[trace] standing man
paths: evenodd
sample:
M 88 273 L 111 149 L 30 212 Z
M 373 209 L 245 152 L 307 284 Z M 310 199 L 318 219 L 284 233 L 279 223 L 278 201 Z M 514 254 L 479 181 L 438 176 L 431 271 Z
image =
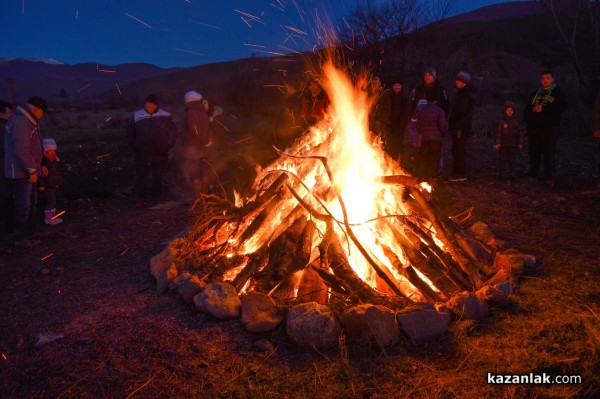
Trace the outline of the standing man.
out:
M 455 84 L 457 91 L 456 97 L 452 105 L 449 118 L 449 129 L 451 133 L 452 141 L 452 154 L 453 158 L 452 171 L 449 181 L 454 182 L 463 181 L 467 179 L 466 172 L 466 163 L 467 153 L 466 148 L 467 140 L 471 133 L 472 119 L 475 102 L 475 91 L 470 82 L 471 78 L 470 74 L 462 71 L 457 74 Z
M 168 152 L 174 146 L 177 136 L 177 129 L 172 119 L 171 114 L 159 108 L 158 97 L 154 94 L 149 94 L 145 100 L 144 107 L 134 113 L 134 118 L 127 127 L 127 139 L 135 154 L 135 171 L 136 175 L 135 192 L 138 200 L 137 207 L 145 207 L 148 193 L 148 179 L 150 174 L 152 178 L 151 196 L 153 200 L 158 200 L 162 193 L 163 176 L 168 162 Z
M 5 233 L 12 233 L 12 223 L 14 208 L 14 203 L 10 181 L 4 176 L 4 153 L 5 149 L 4 142 L 4 135 L 6 123 L 13 115 L 13 106 L 8 102 L 4 101 L 0 101 L 0 166 L 2 173 L 0 173 L 0 232 Z
M 387 146 L 388 152 L 393 159 L 402 161 L 404 154 L 404 135 L 406 126 L 409 118 L 410 106 L 410 100 L 399 79 L 393 79 L 392 90 L 390 93 L 391 106 L 390 121 L 390 131 Z
M 444 112 L 447 119 L 449 111 L 449 102 L 447 94 L 444 87 L 439 82 L 437 79 L 437 73 L 435 69 L 431 67 L 427 67 L 424 71 L 422 83 L 413 90 L 411 101 L 411 114 L 414 114 L 419 100 L 423 99 L 427 99 L 427 92 L 435 92 L 434 97 L 438 99 L 437 104 Z
M 537 179 L 543 157 L 544 163 L 544 182 L 549 187 L 554 187 L 555 155 L 555 147 L 562 113 L 567 109 L 567 101 L 565 93 L 556 83 L 552 71 L 544 69 L 540 76 L 541 87 L 532 94 L 525 107 L 524 118 L 528 126 L 530 165 L 529 178 Z
M 185 129 L 183 138 L 182 173 L 187 184 L 195 196 L 209 193 L 210 171 L 208 161 L 209 153 L 209 149 L 212 144 L 212 132 L 210 126 L 210 119 L 203 101 L 202 95 L 195 91 L 189 91 L 184 95 L 185 109 Z
M 447 131 L 447 123 L 444 111 L 437 104 L 437 92 L 433 91 L 427 91 L 426 96 L 427 104 L 420 108 L 416 126 L 421 136 L 422 140 L 418 155 L 418 176 L 426 180 L 430 181 L 438 177 L 442 150 L 443 139 Z
M 370 96 L 373 102 L 369 114 L 369 130 L 374 134 L 378 136 L 386 143 L 389 136 L 389 131 L 388 127 L 391 111 L 391 99 L 388 93 L 383 87 L 379 76 L 375 76 L 371 79 Z
M 42 150 L 39 121 L 48 111 L 47 103 L 42 97 L 35 96 L 30 98 L 23 106 L 18 106 L 16 113 L 7 123 L 4 134 L 5 155 L 4 166 L 4 174 L 10 182 L 14 199 L 14 229 L 15 239 L 14 244 L 18 247 L 29 247 L 39 244 L 41 241 L 30 238 L 35 229 L 35 220 L 37 196 L 37 180 L 41 172 Z
M 302 98 L 300 115 L 304 121 L 307 128 L 308 127 L 313 126 L 323 119 L 330 102 L 329 98 L 316 79 L 310 81 L 308 93 Z

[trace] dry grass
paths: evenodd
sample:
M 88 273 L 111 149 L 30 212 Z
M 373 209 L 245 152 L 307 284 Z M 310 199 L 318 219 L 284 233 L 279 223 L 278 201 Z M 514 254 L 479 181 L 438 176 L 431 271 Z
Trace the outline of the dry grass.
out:
M 185 207 L 157 210 L 133 210 L 124 197 L 72 204 L 67 222 L 72 228 L 49 232 L 44 245 L 27 252 L 7 253 L 4 247 L 0 260 L 0 301 L 5 309 L 0 315 L 0 350 L 7 360 L 0 359 L 0 384 L 3 398 L 86 398 L 109 397 L 170 398 L 183 397 L 218 398 L 591 398 L 600 396 L 600 286 L 600 204 L 598 192 L 590 191 L 592 166 L 568 165 L 565 154 L 578 154 L 578 159 L 590 159 L 593 147 L 577 142 L 564 142 L 558 191 L 549 191 L 527 181 L 499 182 L 493 173 L 495 158 L 482 138 L 471 143 L 478 149 L 472 160 L 477 169 L 474 178 L 456 185 L 441 184 L 435 194 L 449 215 L 474 207 L 473 219 L 488 222 L 497 236 L 538 257 L 541 263 L 521 277 L 514 298 L 508 305 L 492 308 L 491 317 L 479 323 L 459 322 L 452 325 L 451 333 L 433 342 L 414 346 L 404 341 L 384 353 L 374 346 L 341 341 L 341 349 L 322 353 L 301 351 L 287 342 L 283 328 L 269 334 L 251 335 L 236 321 L 218 321 L 196 313 L 175 294 L 155 296 L 153 278 L 148 274 L 147 259 L 160 251 L 162 244 L 193 219 Z M 581 375 L 584 383 L 569 385 L 487 385 L 485 373 L 548 373 L 552 375 Z M 65 337 L 38 349 L 34 347 L 36 333 L 59 332 Z M 276 348 L 274 353 L 256 351 L 252 343 L 261 338 L 269 338 Z M 45 262 L 39 260 L 51 251 L 56 254 Z

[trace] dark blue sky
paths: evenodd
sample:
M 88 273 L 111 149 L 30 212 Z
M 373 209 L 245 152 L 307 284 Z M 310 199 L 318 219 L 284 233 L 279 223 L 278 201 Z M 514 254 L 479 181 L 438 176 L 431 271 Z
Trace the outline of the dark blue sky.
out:
M 164 67 L 175 66 L 189 66 L 248 57 L 253 53 L 260 55 L 310 49 L 315 43 L 316 13 L 326 20 L 330 17 L 334 22 L 348 13 L 359 0 L 2 0 L 0 14 L 0 57 L 52 58 L 70 64 L 96 61 L 106 66 L 132 62 L 145 62 Z M 453 15 L 491 4 L 502 2 L 504 0 L 457 0 Z

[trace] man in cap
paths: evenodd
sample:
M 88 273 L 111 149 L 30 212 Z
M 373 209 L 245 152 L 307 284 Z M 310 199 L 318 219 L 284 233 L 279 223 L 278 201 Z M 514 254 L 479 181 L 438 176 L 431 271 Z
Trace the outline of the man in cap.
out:
M 434 98 L 435 96 L 437 99 L 437 104 L 445 113 L 447 119 L 449 111 L 449 102 L 447 94 L 444 87 L 439 82 L 437 79 L 437 72 L 433 67 L 429 67 L 424 70 L 422 83 L 413 90 L 411 101 L 411 114 L 415 112 L 419 99 L 427 99 L 427 92 L 435 92 Z
M 170 113 L 159 108 L 157 94 L 150 94 L 146 97 L 143 109 L 135 111 L 133 120 L 129 124 L 127 128 L 127 139 L 135 154 L 135 170 L 136 174 L 135 193 L 138 200 L 137 207 L 145 207 L 148 194 L 148 179 L 151 174 L 152 181 L 151 194 L 153 200 L 158 200 L 162 193 L 163 177 L 168 161 L 168 152 L 174 146 L 178 132 Z
M 390 118 L 391 108 L 391 99 L 387 91 L 382 85 L 381 79 L 377 76 L 373 76 L 371 80 L 370 92 L 369 93 L 373 102 L 369 114 L 369 130 L 382 139 L 386 145 L 387 149 L 389 138 L 389 131 L 388 127 Z
M 449 128 L 452 138 L 452 153 L 453 159 L 451 175 L 448 180 L 452 182 L 457 182 L 466 180 L 466 160 L 467 156 L 466 147 L 467 140 L 471 133 L 472 119 L 475 101 L 475 90 L 471 83 L 471 76 L 467 72 L 461 71 L 456 75 L 455 85 L 457 89 L 456 97 L 452 105 L 449 118 Z
M 44 115 L 49 113 L 47 103 L 44 99 L 37 95 L 28 99 L 27 103 L 18 107 L 14 116 L 8 120 L 4 134 L 4 175 L 10 182 L 14 199 L 14 215 L 13 219 L 15 240 L 14 244 L 18 247 L 28 247 L 39 244 L 41 241 L 30 238 L 35 228 L 35 220 L 37 196 L 37 190 L 36 183 L 41 172 L 42 150 L 39 121 Z

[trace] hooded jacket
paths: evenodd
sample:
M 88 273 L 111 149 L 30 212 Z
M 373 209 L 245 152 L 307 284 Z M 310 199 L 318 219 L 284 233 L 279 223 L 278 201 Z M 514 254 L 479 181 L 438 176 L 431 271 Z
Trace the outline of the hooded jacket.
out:
M 547 91 L 540 87 L 536 92 L 534 92 L 531 96 L 524 109 L 524 118 L 530 128 L 536 128 L 559 127 L 562 113 L 567 110 L 567 102 L 566 95 L 557 84 L 553 84 Z M 536 112 L 533 111 L 536 105 L 542 105 L 542 112 Z
M 516 111 L 515 104 L 511 102 L 505 102 L 503 108 L 503 120 L 498 123 L 496 134 L 496 143 L 504 147 L 515 147 L 523 144 L 523 129 L 519 121 L 516 117 Z M 510 107 L 515 111 L 511 117 L 506 116 L 506 109 Z
M 422 137 L 422 141 L 442 141 L 444 136 L 447 132 L 447 124 L 444 111 L 440 107 L 433 103 L 428 103 L 419 111 L 417 123 L 417 128 Z
M 37 120 L 28 110 L 25 106 L 18 106 L 15 114 L 7 123 L 4 133 L 5 158 L 4 163 L 4 173 L 6 178 L 12 179 L 29 178 L 29 170 L 36 170 L 39 176 L 41 173 L 41 163 L 43 152 L 40 136 L 40 128 Z
M 133 148 L 138 160 L 150 162 L 162 162 L 168 160 L 168 152 L 174 146 L 177 136 L 177 129 L 172 119 L 171 114 L 159 108 L 155 113 L 150 114 L 144 109 L 140 109 L 134 113 L 134 119 L 129 124 L 127 130 L 127 136 L 128 142 Z

